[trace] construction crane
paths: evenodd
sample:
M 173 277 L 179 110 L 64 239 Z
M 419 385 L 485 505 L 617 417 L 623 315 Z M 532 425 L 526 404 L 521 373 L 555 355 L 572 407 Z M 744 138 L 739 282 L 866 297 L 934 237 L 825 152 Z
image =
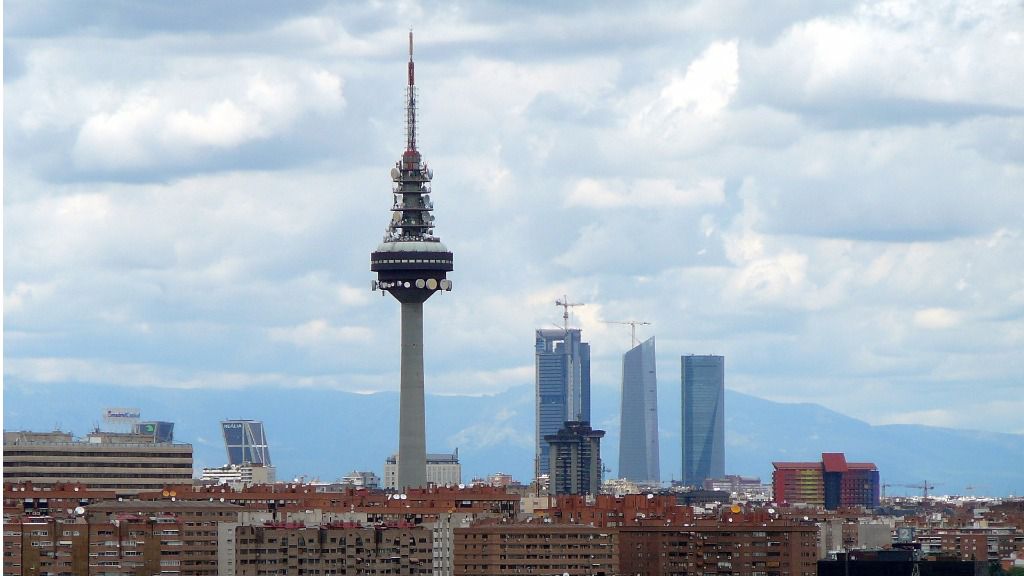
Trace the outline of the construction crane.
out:
M 573 303 L 569 302 L 567 296 L 563 295 L 562 299 L 556 299 L 555 305 L 558 306 L 563 307 L 563 317 L 564 329 L 567 333 L 568 329 L 569 308 L 579 306 L 586 305 L 583 303 Z
M 651 322 L 632 320 L 627 321 L 604 321 L 604 323 L 627 325 L 631 326 L 631 347 L 635 347 L 637 343 L 636 336 L 636 325 L 651 325 Z
M 928 496 L 928 492 L 935 489 L 935 485 L 931 484 L 924 480 L 922 483 L 910 484 L 901 484 L 897 483 L 887 484 L 882 484 L 882 489 L 884 494 L 884 487 L 902 487 L 922 490 L 922 497 L 927 500 Z

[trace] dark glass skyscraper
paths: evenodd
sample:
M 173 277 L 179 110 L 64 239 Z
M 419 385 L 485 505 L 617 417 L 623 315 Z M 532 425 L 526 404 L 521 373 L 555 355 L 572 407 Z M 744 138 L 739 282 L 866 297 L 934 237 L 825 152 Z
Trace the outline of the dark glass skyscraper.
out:
M 605 431 L 592 429 L 587 421 L 567 421 L 556 434 L 548 435 L 544 438 L 549 447 L 549 493 L 554 495 L 573 494 L 596 494 L 600 491 L 602 467 L 600 455 L 600 440 L 604 435 Z
M 651 337 L 628 351 L 623 358 L 621 400 L 619 467 L 618 476 L 638 482 L 660 482 L 660 476 L 657 404 L 657 384 L 655 358 L 655 338 Z
M 567 421 L 590 421 L 590 348 L 588 343 L 581 342 L 581 329 L 541 329 L 536 331 L 535 351 L 536 385 L 536 443 L 535 476 L 549 473 L 549 446 L 544 436 L 556 434 Z
M 253 420 L 228 420 L 222 422 L 222 429 L 226 447 L 229 464 L 233 465 L 254 464 L 266 466 L 271 466 L 268 444 L 262 422 Z
M 700 486 L 705 479 L 725 476 L 724 427 L 724 357 L 712 355 L 702 356 L 690 355 L 682 357 L 682 480 L 684 484 Z

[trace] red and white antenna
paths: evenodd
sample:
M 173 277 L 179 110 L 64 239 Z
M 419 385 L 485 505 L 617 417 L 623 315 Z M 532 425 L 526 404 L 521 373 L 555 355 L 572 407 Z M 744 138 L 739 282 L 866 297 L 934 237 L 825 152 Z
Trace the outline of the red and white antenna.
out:
M 410 28 L 409 35 L 409 52 L 408 75 L 407 100 L 407 152 L 411 152 L 416 151 L 416 100 L 415 79 L 413 55 L 413 33 Z

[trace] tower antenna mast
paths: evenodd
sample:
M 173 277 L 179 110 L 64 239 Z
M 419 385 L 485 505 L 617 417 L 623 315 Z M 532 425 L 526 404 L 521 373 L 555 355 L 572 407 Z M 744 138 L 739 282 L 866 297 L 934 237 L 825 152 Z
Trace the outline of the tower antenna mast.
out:
M 646 321 L 629 320 L 627 321 L 604 321 L 604 323 L 627 325 L 631 326 L 631 347 L 635 347 L 637 343 L 636 336 L 636 325 L 651 325 L 651 323 Z
M 556 299 L 555 305 L 558 306 L 563 307 L 563 321 L 564 329 L 567 333 L 568 329 L 569 308 L 579 306 L 584 306 L 584 303 L 573 303 L 569 302 L 567 296 L 563 295 L 562 299 Z

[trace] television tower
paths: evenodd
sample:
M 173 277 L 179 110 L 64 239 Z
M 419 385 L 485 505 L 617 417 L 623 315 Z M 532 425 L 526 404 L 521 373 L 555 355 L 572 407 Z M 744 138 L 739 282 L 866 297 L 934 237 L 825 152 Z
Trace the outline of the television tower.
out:
M 392 216 L 382 242 L 371 255 L 371 271 L 378 273 L 372 287 L 389 293 L 401 303 L 401 365 L 398 468 L 397 485 L 398 490 L 426 486 L 426 457 L 423 352 L 423 303 L 437 291 L 451 291 L 452 284 L 445 274 L 453 270 L 453 254 L 433 234 L 432 203 L 430 199 L 432 172 L 422 160 L 416 145 L 416 95 L 413 55 L 413 34 L 409 32 L 408 84 L 406 94 L 406 148 L 401 158 L 391 170 L 393 201 Z

